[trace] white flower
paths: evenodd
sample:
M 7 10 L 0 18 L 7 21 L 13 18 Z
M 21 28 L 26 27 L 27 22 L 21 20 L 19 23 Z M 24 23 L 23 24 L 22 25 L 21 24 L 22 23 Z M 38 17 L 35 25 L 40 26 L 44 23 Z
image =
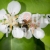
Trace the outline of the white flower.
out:
M 45 36 L 44 31 L 40 28 L 38 28 L 34 30 L 33 36 L 38 39 L 40 39 L 44 37 Z
M 3 33 L 6 33 L 7 38 L 8 37 L 8 34 L 7 33 L 11 33 L 9 32 L 10 31 L 12 30 L 12 27 L 13 25 L 17 24 L 16 17 L 14 17 L 15 15 L 18 14 L 21 8 L 21 6 L 20 3 L 16 1 L 13 1 L 8 4 L 8 6 L 7 6 L 7 10 L 9 14 L 6 13 L 6 11 L 4 9 L 0 10 L 0 20 L 3 20 L 2 22 L 0 23 L 0 31 L 2 31 Z M 10 26 L 10 28 L 8 28 L 8 25 Z M 3 20 L 3 19 L 6 19 L 6 20 Z M 8 29 L 10 30 L 8 31 Z M 17 30 L 19 30 L 18 28 Z M 1 23 L 3 23 L 1 24 Z M 13 17 L 12 16 L 13 16 Z M 14 18 L 13 17 L 14 17 Z M 21 30 L 20 30 L 21 31 Z
M 40 14 L 33 14 L 32 17 L 32 23 L 35 25 L 31 25 L 33 26 L 31 27 L 35 29 L 31 29 L 31 31 L 34 37 L 38 39 L 40 39 L 44 37 L 45 36 L 44 31 L 40 28 L 43 28 L 47 26 L 49 22 L 48 21 L 45 17 L 44 19 Z M 30 24 L 31 24 L 31 23 L 30 22 Z
M 24 33 L 21 28 L 17 27 L 14 27 L 12 31 L 12 34 L 14 38 L 20 38 L 24 37 Z

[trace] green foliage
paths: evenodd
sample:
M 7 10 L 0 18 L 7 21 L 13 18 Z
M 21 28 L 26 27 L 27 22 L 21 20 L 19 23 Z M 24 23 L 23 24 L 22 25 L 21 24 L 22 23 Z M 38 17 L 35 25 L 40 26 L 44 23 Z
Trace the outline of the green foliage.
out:
M 0 34 L 0 39 L 2 39 L 4 35 L 1 31 Z

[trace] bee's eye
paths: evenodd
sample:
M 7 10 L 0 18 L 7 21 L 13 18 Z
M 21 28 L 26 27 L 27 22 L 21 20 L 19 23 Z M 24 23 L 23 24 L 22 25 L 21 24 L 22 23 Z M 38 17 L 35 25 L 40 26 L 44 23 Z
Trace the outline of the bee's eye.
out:
M 50 18 L 50 16 L 47 17 Z

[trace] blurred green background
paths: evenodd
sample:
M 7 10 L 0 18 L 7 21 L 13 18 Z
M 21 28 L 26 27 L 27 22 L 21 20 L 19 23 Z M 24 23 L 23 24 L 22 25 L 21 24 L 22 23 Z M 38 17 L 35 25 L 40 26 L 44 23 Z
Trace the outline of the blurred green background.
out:
M 12 37 L 11 33 L 10 33 L 8 38 L 5 37 L 6 36 L 2 34 L 4 33 L 0 32 L 0 38 L 1 38 L 3 39 L 0 39 L 0 50 L 50 50 L 50 25 L 47 26 L 47 27 L 43 29 L 45 32 L 45 37 L 42 39 L 37 39 L 33 37 L 32 38 L 28 40 L 24 38 L 20 39 L 16 39 Z M 21 6 L 21 10 L 19 14 L 25 11 L 30 11 L 28 12 L 35 13 L 46 14 L 50 14 L 50 0 L 17 0 L 18 1 L 20 2 Z M 13 0 L 0 0 L 0 11 L 3 7 L 7 12 L 7 7 L 8 3 L 12 1 Z M 15 0 L 15 1 L 16 1 L 16 0 Z M 3 36 L 3 37 L 2 37 L 2 36 Z

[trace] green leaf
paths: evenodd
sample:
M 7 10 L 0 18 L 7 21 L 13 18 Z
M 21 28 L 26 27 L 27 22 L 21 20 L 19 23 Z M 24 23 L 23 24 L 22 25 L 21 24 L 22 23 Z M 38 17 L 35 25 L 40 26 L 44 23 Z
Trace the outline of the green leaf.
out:
M 22 10 L 21 10 L 23 13 L 24 11 L 28 11 L 32 13 L 42 13 L 42 14 L 47 14 L 50 13 L 50 0 L 25 0 L 23 1 L 23 0 L 18 0 L 21 3 L 22 6 Z M 23 10 L 23 11 L 22 11 Z
M 45 50 L 50 50 L 50 47 L 49 47 L 45 45 Z
M 9 34 L 9 38 L 8 36 L 7 38 L 5 34 L 4 37 L 1 39 L 0 44 L 0 50 L 11 50 L 11 36 Z
M 33 38 L 29 39 L 30 40 L 23 38 L 22 39 L 12 38 L 12 36 L 10 34 L 9 37 L 5 37 L 4 35 L 4 37 L 0 42 L 0 50 L 33 50 L 31 49 L 35 50 L 36 48 L 36 46 Z
M 15 38 L 11 39 L 11 50 L 35 50 L 35 43 L 33 39 L 34 38 L 29 39 L 29 40 L 24 38 L 20 39 L 16 39 Z

